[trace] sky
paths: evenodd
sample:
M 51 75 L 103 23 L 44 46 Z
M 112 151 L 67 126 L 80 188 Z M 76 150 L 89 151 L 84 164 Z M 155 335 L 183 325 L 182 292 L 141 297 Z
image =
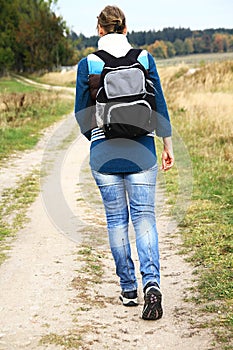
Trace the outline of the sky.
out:
M 61 15 L 66 22 L 68 27 L 78 34 L 82 33 L 87 37 L 97 34 L 96 28 L 97 16 L 106 5 L 116 5 L 122 9 L 126 17 L 127 27 L 129 32 L 133 31 L 138 31 L 161 30 L 166 27 L 179 27 L 190 28 L 191 30 L 213 28 L 233 28 L 233 0 L 195 0 L 191 1 L 187 0 L 132 0 L 133 1 L 119 0 L 108 1 L 102 0 L 58 0 L 57 8 L 55 11 L 57 15 Z

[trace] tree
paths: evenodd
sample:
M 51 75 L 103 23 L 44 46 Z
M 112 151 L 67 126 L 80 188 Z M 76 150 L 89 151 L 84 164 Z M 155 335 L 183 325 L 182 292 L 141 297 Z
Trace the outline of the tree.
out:
M 175 56 L 176 52 L 174 46 L 171 42 L 168 41 L 165 43 L 167 47 L 167 57 L 171 57 Z
M 184 45 L 183 50 L 184 48 L 184 54 L 192 54 L 194 51 L 193 42 L 191 38 L 186 38 L 184 41 Z
M 233 51 L 233 35 L 229 35 L 228 38 L 228 49 L 229 51 Z
M 17 11 L 16 2 L 11 3 L 6 0 L 0 0 L 0 45 L 0 74 L 2 74 L 6 71 L 14 66 L 15 60 L 15 54 L 14 54 L 16 46 L 15 35 L 18 25 L 19 18 Z
M 202 37 L 197 37 L 193 39 L 193 43 L 194 53 L 201 53 L 205 52 L 205 42 L 204 42 Z
M 204 33 L 203 37 L 202 35 L 203 47 L 203 51 L 201 52 L 207 53 L 212 52 L 212 39 L 210 35 Z
M 157 58 L 167 58 L 168 56 L 167 50 L 167 46 L 165 42 L 164 41 L 160 41 L 156 40 L 155 43 L 149 46 L 148 47 L 148 51 L 152 54 Z
M 176 39 L 174 43 L 174 48 L 177 56 L 178 55 L 183 55 L 185 53 L 184 42 L 180 39 Z
M 198 30 L 192 31 L 188 28 L 164 28 L 163 30 L 157 31 L 153 30 L 137 32 L 133 31 L 128 33 L 127 36 L 130 42 L 133 46 L 140 47 L 145 47 L 149 46 L 153 44 L 157 41 L 163 41 L 166 45 L 170 51 L 168 54 L 169 58 L 174 55 L 174 46 L 170 46 L 170 44 L 174 45 L 175 44 L 178 54 L 184 54 L 208 52 L 213 52 L 213 47 L 214 35 L 217 33 L 225 36 L 223 51 L 229 50 L 230 45 L 230 41 L 229 36 L 233 35 L 233 29 L 214 29 Z M 98 36 L 91 36 L 90 38 L 86 38 L 82 33 L 78 37 L 76 34 L 76 37 L 72 35 L 72 39 L 75 44 L 76 41 L 76 46 L 78 50 L 81 50 L 88 47 L 93 47 L 97 48 Z M 216 47 L 215 50 L 219 50 Z
M 217 34 L 214 35 L 213 40 L 213 51 L 216 52 L 223 52 L 223 39 L 222 34 L 217 33 Z
M 153 43 L 155 40 L 155 31 L 151 31 L 151 30 L 145 33 L 145 45 L 149 45 Z
M 57 0 L 11 0 L 9 5 L 9 0 L 0 0 L 0 6 L 1 10 L 0 17 L 0 50 L 1 74 L 8 69 L 13 69 L 17 71 L 29 71 L 31 72 L 42 69 L 46 69 L 51 70 L 54 66 L 58 66 L 72 61 L 73 51 L 72 43 L 68 37 L 69 31 L 62 17 L 56 15 L 51 9 L 52 6 L 56 6 Z
M 6 73 L 6 71 L 10 70 L 14 64 L 14 59 L 15 59 L 13 51 L 12 52 L 11 48 L 5 48 L 0 47 L 0 75 L 2 75 Z

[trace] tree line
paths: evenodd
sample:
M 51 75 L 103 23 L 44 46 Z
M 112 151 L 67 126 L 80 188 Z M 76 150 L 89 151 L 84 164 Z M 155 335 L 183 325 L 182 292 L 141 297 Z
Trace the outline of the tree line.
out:
M 57 0 L 0 0 L 0 76 L 8 71 L 27 72 L 32 72 L 46 69 L 50 70 L 57 66 L 70 64 L 74 64 L 73 55 L 74 57 L 74 50 L 73 45 L 69 38 L 69 31 L 62 17 L 56 16 L 52 8 L 57 5 Z
M 158 58 L 169 58 L 169 57 L 200 53 L 227 52 L 233 51 L 233 34 L 217 31 L 212 34 L 202 33 L 195 31 L 191 37 L 187 37 L 184 39 L 176 38 L 174 42 L 161 40 L 157 40 L 153 43 L 147 46 L 146 47 L 149 52 Z
M 233 29 L 227 29 L 223 28 L 215 29 L 197 30 L 193 31 L 188 28 L 177 28 L 172 27 L 157 31 L 141 31 L 137 32 L 133 31 L 128 33 L 127 36 L 130 42 L 133 46 L 147 49 L 152 54 L 157 58 L 167 58 L 175 56 L 197 53 L 228 52 L 233 50 Z M 83 57 L 89 52 L 97 49 L 98 36 L 85 37 L 82 33 L 78 35 L 74 32 L 71 32 L 70 37 L 79 53 L 79 58 Z

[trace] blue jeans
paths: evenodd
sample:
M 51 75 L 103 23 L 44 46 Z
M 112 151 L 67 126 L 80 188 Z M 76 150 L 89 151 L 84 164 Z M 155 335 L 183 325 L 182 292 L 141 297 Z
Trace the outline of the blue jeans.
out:
M 129 216 L 129 210 L 135 233 L 137 251 L 139 259 L 143 288 L 149 282 L 155 282 L 160 286 L 160 267 L 159 258 L 158 235 L 156 226 L 155 211 L 155 192 L 157 169 L 157 164 L 148 170 L 136 173 L 130 173 L 106 174 L 97 172 L 92 170 L 93 176 L 100 190 L 105 208 L 110 246 L 116 267 L 116 272 L 120 279 L 120 284 L 123 291 L 130 291 L 134 290 L 138 287 L 134 263 L 131 257 L 131 248 L 128 234 Z

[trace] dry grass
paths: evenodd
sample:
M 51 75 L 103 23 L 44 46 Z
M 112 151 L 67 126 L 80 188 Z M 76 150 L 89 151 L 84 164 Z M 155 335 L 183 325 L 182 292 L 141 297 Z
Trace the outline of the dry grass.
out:
M 55 72 L 47 73 L 41 77 L 39 79 L 40 82 L 43 83 L 51 85 L 64 86 L 70 86 L 75 87 L 76 81 L 76 70 L 70 70 L 72 71 L 62 72 Z
M 4 128 L 10 125 L 15 127 L 22 126 L 28 123 L 32 118 L 39 117 L 40 113 L 39 112 L 41 108 L 48 108 L 51 104 L 51 100 L 58 100 L 58 93 L 53 93 L 51 92 L 45 93 L 38 91 L 35 91 L 27 93 L 4 93 L 0 95 L 0 109 L 1 113 L 0 120 L 0 127 Z
M 0 90 L 2 91 L 0 95 L 0 161 L 7 159 L 12 152 L 33 148 L 38 141 L 42 130 L 47 127 L 72 110 L 74 102 L 69 100 L 59 92 L 36 90 L 21 83 L 16 82 L 12 79 L 1 80 Z
M 221 62 L 217 62 L 211 63 L 196 68 L 192 68 L 187 65 L 181 65 L 163 68 L 159 68 L 160 75 L 165 86 L 171 86 L 181 91 L 184 87 L 186 91 L 190 91 L 194 92 L 199 89 L 204 92 L 209 91 L 215 92 L 216 91 L 228 91 L 233 92 L 233 61 L 225 61 Z
M 201 138 L 203 151 L 206 156 L 213 157 L 213 150 L 215 156 L 224 155 L 226 161 L 233 161 L 232 147 L 233 135 L 232 121 L 233 109 L 233 62 L 215 62 L 199 68 L 192 72 L 187 66 L 182 66 L 162 68 L 160 73 L 170 109 L 176 115 L 173 119 L 185 118 L 186 123 L 179 123 L 179 131 L 189 138 L 199 140 Z
M 160 73 L 171 116 L 173 126 L 182 138 L 189 152 L 192 161 L 194 182 L 192 202 L 183 221 L 180 226 L 184 239 L 185 250 L 191 253 L 190 261 L 198 267 L 198 284 L 199 296 L 197 302 L 205 304 L 207 312 L 215 313 L 214 322 L 211 323 L 217 342 L 222 344 L 222 349 L 230 349 L 232 345 L 232 323 L 233 302 L 232 285 L 233 239 L 232 235 L 233 213 L 232 193 L 233 189 L 232 164 L 233 158 L 233 129 L 232 125 L 233 107 L 233 61 L 211 63 L 192 70 L 186 66 L 169 67 L 160 69 Z M 172 172 L 168 175 L 167 182 L 174 184 L 174 177 Z M 218 305 L 217 309 L 212 306 Z

